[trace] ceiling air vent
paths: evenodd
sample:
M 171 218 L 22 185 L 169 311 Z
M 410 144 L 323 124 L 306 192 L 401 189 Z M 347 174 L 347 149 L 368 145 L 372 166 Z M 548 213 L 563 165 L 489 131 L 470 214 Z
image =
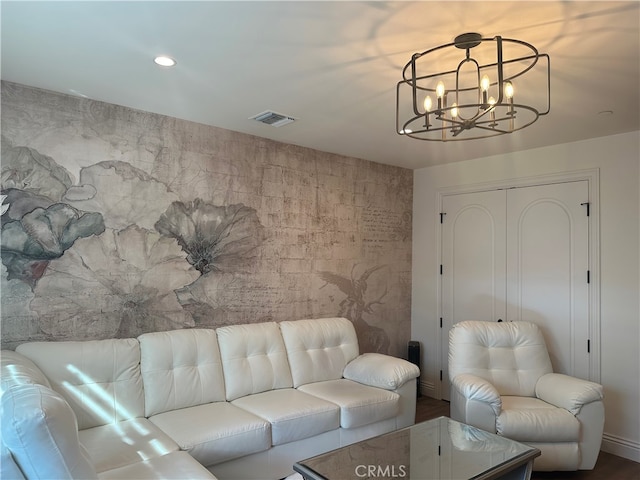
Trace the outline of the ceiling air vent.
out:
M 249 118 L 275 127 L 280 127 L 287 124 L 295 121 L 295 118 L 285 115 L 271 111 L 265 111 Z

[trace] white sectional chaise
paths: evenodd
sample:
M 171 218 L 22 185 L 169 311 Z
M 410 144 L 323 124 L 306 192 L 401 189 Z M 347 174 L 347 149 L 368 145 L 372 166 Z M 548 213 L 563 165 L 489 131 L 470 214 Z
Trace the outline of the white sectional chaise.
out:
M 2 478 L 93 478 L 110 479 L 153 478 L 279 479 L 291 474 L 294 462 L 369 437 L 414 424 L 418 367 L 404 360 L 380 354 L 360 354 L 353 324 L 343 317 L 240 325 L 209 329 L 188 329 L 144 334 L 137 338 L 76 342 L 33 342 L 20 345 L 15 351 L 2 351 Z

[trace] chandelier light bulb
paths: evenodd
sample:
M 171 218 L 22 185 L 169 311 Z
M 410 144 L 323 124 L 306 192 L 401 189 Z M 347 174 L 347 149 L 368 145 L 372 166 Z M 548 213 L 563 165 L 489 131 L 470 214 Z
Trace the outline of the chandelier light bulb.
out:
M 504 85 L 504 93 L 507 99 L 512 99 L 514 95 L 514 88 L 512 84 L 512 83 L 507 81 Z
M 458 110 L 457 103 L 453 103 L 451 111 L 451 117 L 453 118 L 457 118 L 458 114 Z
M 490 80 L 488 76 L 487 75 L 483 75 L 481 81 L 481 89 L 483 92 L 487 92 L 490 86 Z
M 490 98 L 489 96 L 488 102 L 491 107 L 493 107 L 494 106 L 496 102 L 495 98 L 491 96 Z
M 436 96 L 440 99 L 444 96 L 445 90 L 444 82 L 440 81 L 437 83 L 436 90 Z
M 426 96 L 424 100 L 424 104 L 425 112 L 430 112 L 432 108 L 432 100 L 430 96 Z

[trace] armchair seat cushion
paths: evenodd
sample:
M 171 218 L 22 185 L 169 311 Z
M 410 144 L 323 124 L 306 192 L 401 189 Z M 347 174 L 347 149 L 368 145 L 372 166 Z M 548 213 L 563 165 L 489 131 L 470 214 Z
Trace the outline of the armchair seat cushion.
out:
M 502 396 L 502 411 L 496 421 L 497 433 L 512 440 L 524 442 L 578 442 L 580 435 L 580 423 L 571 413 L 564 409 L 556 407 L 536 398 L 528 397 Z
M 242 397 L 235 400 L 231 403 L 268 421 L 271 425 L 272 445 L 283 444 L 317 435 L 321 433 L 339 428 L 340 422 L 340 409 L 336 404 L 291 388 L 292 389 L 280 389 Z
M 368 386 L 346 379 L 340 379 L 306 384 L 298 388 L 302 391 L 336 404 L 340 407 L 340 424 L 342 428 L 354 428 L 394 417 L 398 414 L 400 408 L 399 397 L 397 393 Z

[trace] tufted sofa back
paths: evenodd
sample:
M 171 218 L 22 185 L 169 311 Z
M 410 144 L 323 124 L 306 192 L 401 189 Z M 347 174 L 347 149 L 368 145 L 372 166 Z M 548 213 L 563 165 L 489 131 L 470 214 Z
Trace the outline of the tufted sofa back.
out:
M 342 378 L 345 366 L 359 355 L 359 347 L 354 325 L 346 318 L 325 318 L 321 319 L 290 321 L 284 321 L 280 323 L 280 327 L 291 367 L 294 387 L 298 387 L 304 384 Z
M 449 351 L 449 372 L 451 378 L 464 373 L 476 375 L 489 381 L 496 387 L 500 395 L 510 395 L 535 397 L 535 384 L 542 375 L 552 372 L 552 367 L 544 339 L 540 330 L 535 324 L 528 322 L 495 322 L 465 321 L 454 325 L 450 332 Z
M 167 332 L 156 332 L 143 334 L 138 337 L 141 350 L 141 368 L 144 381 L 145 413 L 147 417 L 164 412 L 198 405 L 206 403 L 225 400 L 225 391 L 221 360 L 215 331 L 210 329 L 184 329 Z
M 84 429 L 144 416 L 144 402 L 140 364 L 140 349 L 136 339 L 112 339 L 95 341 L 33 342 L 20 345 L 15 350 L 33 361 L 48 378 L 53 389 L 62 395 L 72 408 L 77 418 L 79 428 Z
M 228 401 L 251 394 L 261 393 L 265 391 L 292 387 L 292 379 L 286 352 L 278 324 L 273 322 L 222 327 L 217 329 L 218 339 L 225 376 L 226 396 Z

